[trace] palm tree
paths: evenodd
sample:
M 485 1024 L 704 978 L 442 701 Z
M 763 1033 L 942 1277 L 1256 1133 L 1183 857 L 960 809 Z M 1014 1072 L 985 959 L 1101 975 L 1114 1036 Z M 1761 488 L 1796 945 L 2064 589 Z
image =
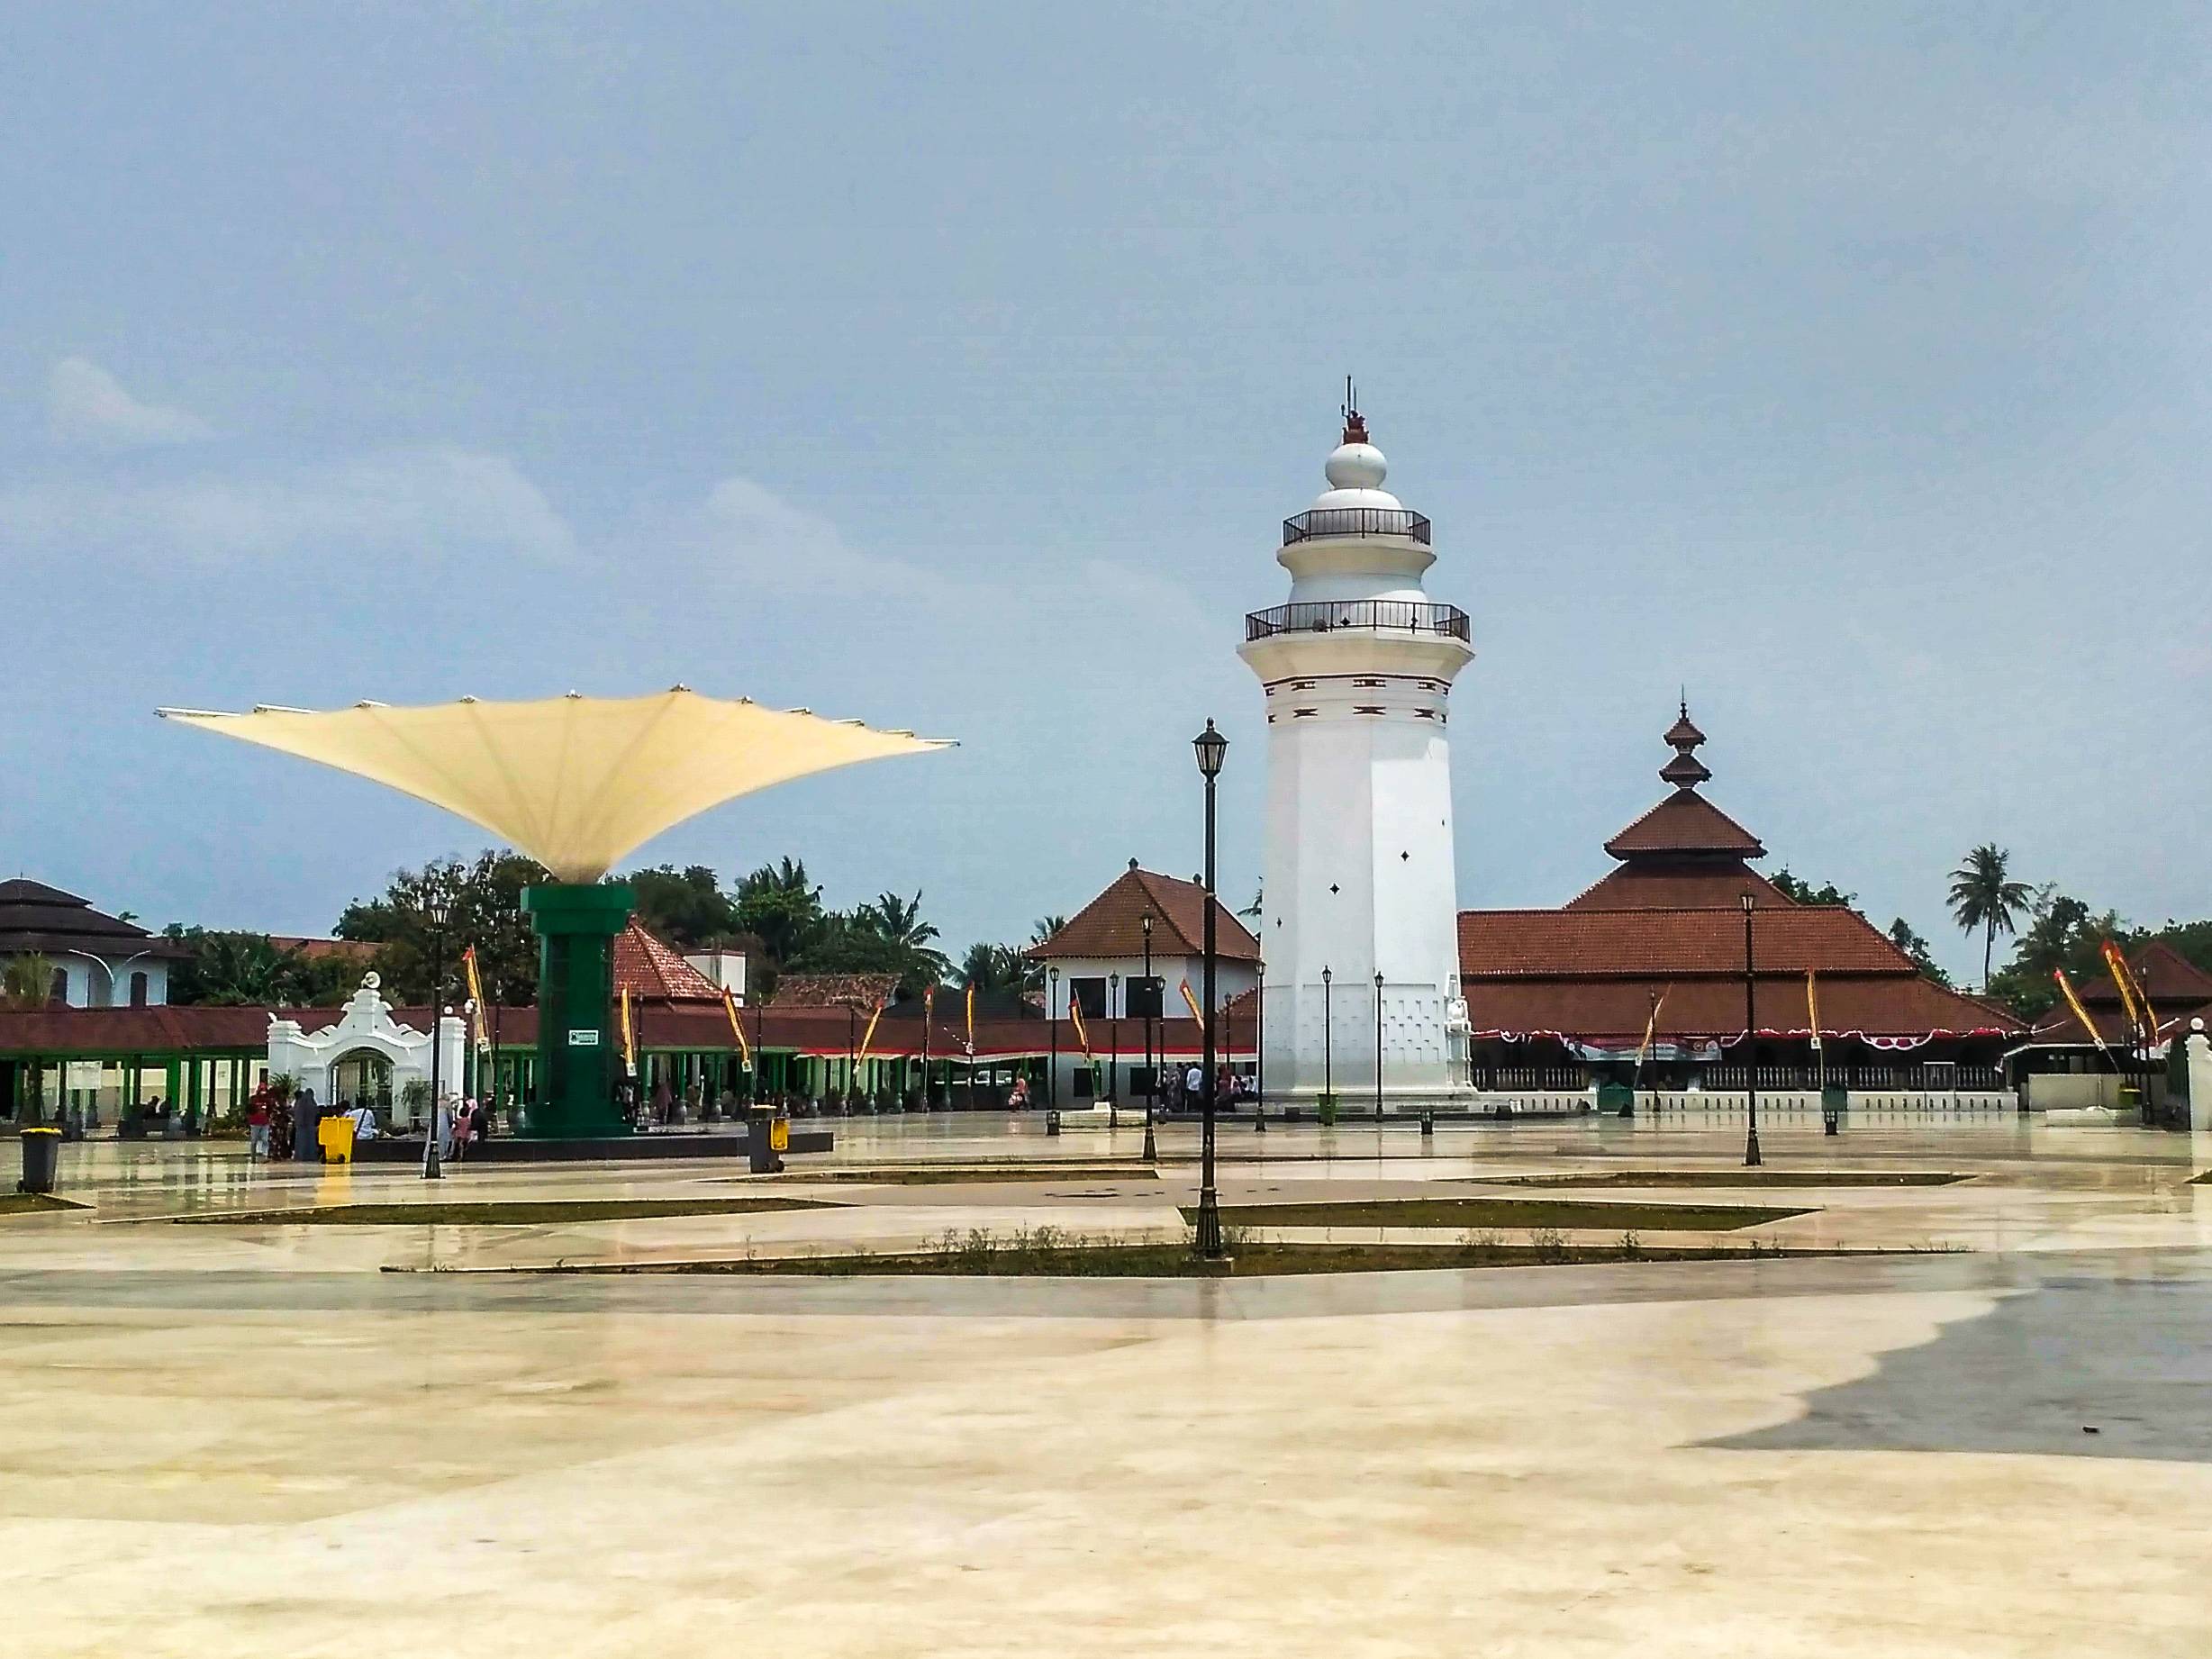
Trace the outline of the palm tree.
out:
M 2020 914 L 2031 904 L 2034 893 L 2026 883 L 2009 878 L 2008 851 L 1988 842 L 1972 849 L 1962 866 L 1952 873 L 1949 902 L 1955 921 L 1968 935 L 1978 928 L 1984 932 L 1984 971 L 1981 983 L 1985 990 L 1990 983 L 1995 934 L 1999 930 L 2013 935 Z
M 1029 943 L 1033 946 L 1044 944 L 1067 926 L 1067 918 L 1061 914 L 1048 914 L 1037 919 L 1033 924 L 1032 934 Z
M 946 956 L 933 944 L 939 937 L 938 929 L 920 918 L 920 891 L 909 900 L 889 892 L 880 893 L 874 903 L 861 906 L 853 920 L 875 931 L 893 945 L 902 959 L 902 977 L 918 984 L 940 982 L 951 965 Z
M 52 993 L 57 968 L 51 959 L 36 952 L 11 958 L 0 971 L 0 1006 L 21 1009 L 33 1009 L 47 1006 L 55 1000 Z

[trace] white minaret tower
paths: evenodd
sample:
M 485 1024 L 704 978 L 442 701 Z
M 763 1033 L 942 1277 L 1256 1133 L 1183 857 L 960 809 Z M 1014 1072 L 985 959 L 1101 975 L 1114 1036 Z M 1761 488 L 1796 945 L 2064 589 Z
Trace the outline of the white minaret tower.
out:
M 1325 464 L 1329 488 L 1304 512 L 1286 521 L 1278 560 L 1293 577 L 1288 603 L 1248 616 L 1241 657 L 1264 683 L 1269 727 L 1267 818 L 1261 939 L 1265 964 L 1265 1081 L 1269 1100 L 1306 1106 L 1332 1088 L 1346 1115 L 1373 1109 L 1380 1015 L 1382 1084 L 1388 1111 L 1465 1101 L 1468 1024 L 1459 983 L 1456 895 L 1446 719 L 1450 684 L 1473 655 L 1466 613 L 1428 599 L 1422 577 L 1434 560 L 1429 521 L 1382 488 L 1388 467 L 1353 406 L 1347 388 L 1344 440 Z

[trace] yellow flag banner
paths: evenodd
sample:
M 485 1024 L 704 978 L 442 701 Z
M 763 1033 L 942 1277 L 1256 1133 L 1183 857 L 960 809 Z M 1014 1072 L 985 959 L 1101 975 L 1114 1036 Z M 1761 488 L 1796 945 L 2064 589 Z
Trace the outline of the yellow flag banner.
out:
M 722 1001 L 744 1064 L 749 1069 L 753 1065 L 753 1056 L 743 1029 L 732 990 L 724 986 L 722 993 Z
M 1654 1040 L 1657 1022 L 1671 986 L 1663 991 L 1653 1002 L 1645 1033 L 1637 1053 L 1637 1064 L 1640 1067 L 1647 1058 Z
M 475 1005 L 475 1041 L 479 1051 L 488 1052 L 491 1047 L 486 1019 L 487 1003 L 482 987 L 476 947 L 472 944 L 463 952 L 463 961 L 468 993 Z
M 2142 1033 L 2141 1041 L 2146 1045 L 2156 1038 L 2157 1020 L 2145 990 L 2115 943 L 2108 938 L 2102 943 L 2101 950 L 2108 973 L 2119 993 L 2131 1024 Z
M 1811 1048 L 1818 1050 L 1822 1047 L 1820 1022 L 1818 1003 L 1816 970 L 1809 968 L 1806 975 L 1806 990 Z
M 972 984 L 965 988 L 965 1045 L 971 1058 L 975 1049 L 975 993 Z
M 1202 1035 L 1206 1025 L 1205 1016 L 1201 1009 L 1188 980 L 1184 979 L 1180 984 L 1181 993 Z
M 869 1049 L 884 1006 L 884 1002 L 880 1000 L 872 1014 L 862 1038 L 857 1056 L 856 1065 L 867 1061 Z
M 626 1068 L 632 1077 L 637 1074 L 636 1052 L 630 992 L 627 987 L 622 987 L 620 997 L 621 1027 Z
M 2053 978 L 2073 1014 L 2088 1031 L 2099 1051 L 2108 1054 L 2108 1047 L 2080 1000 L 2063 968 L 2053 968 Z
M 1072 985 L 1068 1006 L 1069 1016 L 1086 1060 L 1092 1057 L 1091 1045 L 1082 1014 L 1079 998 L 1074 995 Z

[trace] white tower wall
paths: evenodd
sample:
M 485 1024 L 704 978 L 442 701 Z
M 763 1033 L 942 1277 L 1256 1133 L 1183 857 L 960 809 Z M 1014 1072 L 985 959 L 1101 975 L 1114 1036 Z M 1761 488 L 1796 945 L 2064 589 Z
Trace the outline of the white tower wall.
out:
M 1386 1111 L 1453 1102 L 1465 1096 L 1465 1011 L 1459 987 L 1447 720 L 1450 683 L 1472 656 L 1464 614 L 1429 601 L 1420 577 L 1433 559 L 1416 519 L 1380 487 L 1385 464 L 1355 426 L 1328 465 L 1332 485 L 1277 557 L 1294 576 L 1289 604 L 1257 614 L 1240 654 L 1265 684 L 1269 728 L 1264 918 L 1265 1081 L 1271 1100 L 1305 1103 L 1331 1088 L 1346 1113 L 1369 1109 L 1376 1089 L 1378 1005 Z

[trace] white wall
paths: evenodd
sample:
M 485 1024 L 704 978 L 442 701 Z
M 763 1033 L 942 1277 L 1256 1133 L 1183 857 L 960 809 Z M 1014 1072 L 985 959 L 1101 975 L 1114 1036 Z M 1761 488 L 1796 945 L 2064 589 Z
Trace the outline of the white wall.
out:
M 55 969 L 63 973 L 67 981 L 65 998 L 68 1006 L 79 1008 L 129 1004 L 131 975 L 142 971 L 148 975 L 148 1005 L 159 1005 L 167 1002 L 168 963 L 163 958 L 134 956 L 128 951 L 111 958 L 96 958 L 77 954 L 52 955 L 48 958 Z

